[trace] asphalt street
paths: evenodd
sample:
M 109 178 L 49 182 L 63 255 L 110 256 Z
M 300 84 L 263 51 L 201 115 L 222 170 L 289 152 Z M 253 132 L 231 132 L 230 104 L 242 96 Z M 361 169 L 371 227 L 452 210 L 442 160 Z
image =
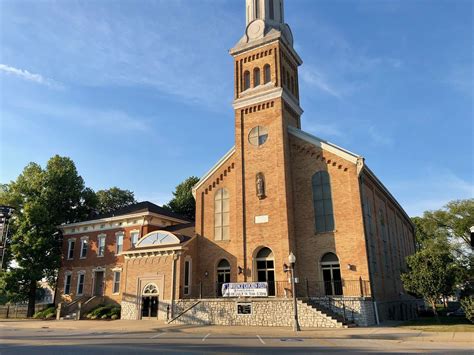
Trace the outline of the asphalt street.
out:
M 236 354 L 241 353 L 253 353 L 257 354 L 268 353 L 281 354 L 304 353 L 340 353 L 344 352 L 359 353 L 411 353 L 472 354 L 472 342 L 447 342 L 422 339 L 416 340 L 402 340 L 403 337 L 391 332 L 361 332 L 333 333 L 348 335 L 342 336 L 314 331 L 304 331 L 296 335 L 288 330 L 275 330 L 264 328 L 237 329 L 230 327 L 196 327 L 190 328 L 172 327 L 161 327 L 157 329 L 143 330 L 116 329 L 112 330 L 72 329 L 58 329 L 49 327 L 46 322 L 44 326 L 33 328 L 22 328 L 6 323 L 0 327 L 0 354 L 110 354 L 163 353 L 193 354 L 202 353 Z

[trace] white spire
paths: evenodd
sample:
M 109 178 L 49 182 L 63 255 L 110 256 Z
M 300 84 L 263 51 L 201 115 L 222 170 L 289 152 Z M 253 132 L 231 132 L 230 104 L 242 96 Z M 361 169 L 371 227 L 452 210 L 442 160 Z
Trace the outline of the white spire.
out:
M 271 41 L 280 38 L 292 49 L 293 43 L 293 38 L 290 27 L 284 21 L 284 0 L 245 0 L 246 8 L 246 27 L 244 35 L 231 51 L 231 53 L 236 53 L 256 44 L 261 44 L 266 41 Z
M 249 25 L 253 21 L 257 19 L 263 20 L 266 24 L 273 25 L 284 24 L 284 0 L 246 0 L 246 24 Z

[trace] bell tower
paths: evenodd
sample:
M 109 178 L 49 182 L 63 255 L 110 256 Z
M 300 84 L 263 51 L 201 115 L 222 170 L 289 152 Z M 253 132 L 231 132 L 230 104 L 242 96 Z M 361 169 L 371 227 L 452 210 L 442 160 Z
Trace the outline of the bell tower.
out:
M 284 99 L 286 105 L 292 109 L 293 119 L 288 123 L 300 128 L 300 116 L 303 112 L 299 105 L 299 91 L 298 68 L 302 63 L 301 59 L 293 48 L 293 37 L 290 27 L 284 21 L 284 0 L 246 0 L 246 25 L 245 34 L 230 52 L 235 61 L 235 83 L 234 108 L 236 109 L 244 106 L 251 102 L 256 103 L 259 96 L 264 99 L 280 97 Z
M 293 198 L 290 163 L 290 155 L 288 126 L 300 128 L 300 117 L 303 111 L 299 103 L 298 67 L 303 63 L 293 47 L 293 36 L 289 26 L 284 21 L 284 0 L 246 0 L 246 27 L 244 35 L 230 51 L 234 59 L 234 76 L 235 80 L 233 105 L 235 113 L 236 202 L 239 224 L 236 229 L 237 235 L 242 241 L 243 266 L 245 270 L 242 281 L 263 281 L 255 263 L 255 254 L 263 245 L 273 252 L 276 267 L 274 273 L 276 278 L 284 281 L 285 277 L 281 269 L 290 252 L 296 250 L 293 228 Z

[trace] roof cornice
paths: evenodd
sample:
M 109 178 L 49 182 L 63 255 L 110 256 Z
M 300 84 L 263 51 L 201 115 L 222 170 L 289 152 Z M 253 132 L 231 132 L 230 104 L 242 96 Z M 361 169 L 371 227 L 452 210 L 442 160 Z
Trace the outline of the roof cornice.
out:
M 327 141 L 312 135 L 299 129 L 292 126 L 288 126 L 288 132 L 297 137 L 305 141 L 332 153 L 352 163 L 356 164 L 361 161 L 361 156 Z
M 195 199 L 196 197 L 196 191 L 207 179 L 225 163 L 235 152 L 235 146 L 234 146 L 213 166 L 196 184 L 192 189 L 192 193 L 194 197 Z
M 182 219 L 175 218 L 152 212 L 147 211 L 145 212 L 133 213 L 110 217 L 104 218 L 94 219 L 78 222 L 66 224 L 58 226 L 58 228 L 63 229 L 73 227 L 90 225 L 91 224 L 96 224 L 105 223 L 122 220 L 137 218 L 148 216 L 153 216 L 177 222 L 183 222 L 185 223 L 190 221 Z

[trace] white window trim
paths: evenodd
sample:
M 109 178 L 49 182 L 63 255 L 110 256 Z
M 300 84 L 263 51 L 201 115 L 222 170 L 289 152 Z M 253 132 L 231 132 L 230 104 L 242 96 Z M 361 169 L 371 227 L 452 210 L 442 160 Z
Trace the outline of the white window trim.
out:
M 89 238 L 88 236 L 84 236 L 80 238 L 80 259 L 86 259 L 89 251 Z M 86 256 L 82 256 L 83 244 L 85 242 L 87 243 L 87 247 Z
M 106 240 L 106 236 L 108 236 L 104 233 L 97 235 L 97 257 L 101 257 L 101 258 L 105 256 Z M 101 255 L 99 254 L 100 246 L 99 241 L 102 237 L 104 240 L 104 250 L 103 255 Z
M 129 232 L 131 247 L 133 247 L 132 238 L 132 233 L 137 233 L 138 235 L 135 245 L 137 244 L 140 239 L 140 230 L 138 229 L 133 229 L 135 230 L 130 230 Z
M 189 295 L 191 294 L 192 276 L 192 259 L 190 256 L 186 256 L 184 261 L 183 280 L 183 294 L 185 295 Z M 189 272 L 188 283 L 186 286 L 185 274 L 186 276 L 186 262 L 189 262 Z M 187 288 L 187 292 L 186 290 Z
M 68 239 L 68 245 L 67 256 L 67 260 L 73 260 L 74 258 L 74 252 L 72 257 L 70 257 L 71 246 L 72 242 L 76 243 L 76 238 L 72 238 Z
M 83 270 L 77 272 L 77 278 L 76 295 L 79 296 L 80 296 L 84 294 L 85 280 L 85 278 L 86 272 Z M 83 275 L 84 275 L 83 288 L 82 292 L 80 294 L 79 292 L 80 276 Z
M 124 239 L 125 233 L 122 231 L 120 232 L 115 233 L 116 240 L 115 251 L 116 255 L 121 255 L 124 251 Z M 122 237 L 122 250 L 120 253 L 118 250 L 119 242 L 118 244 L 119 237 Z
M 112 287 L 113 295 L 117 295 L 120 294 L 121 289 L 122 275 L 122 269 L 120 268 L 114 268 L 113 270 L 112 268 L 113 274 L 113 283 Z M 117 293 L 113 291 L 115 291 L 116 278 L 116 274 L 119 273 L 120 273 L 120 280 Z
M 69 271 L 65 273 L 64 279 L 64 283 L 63 294 L 65 295 L 69 295 L 71 294 L 72 278 L 72 272 Z M 66 293 L 67 279 L 69 275 L 71 278 L 69 285 L 69 291 L 70 292 Z

